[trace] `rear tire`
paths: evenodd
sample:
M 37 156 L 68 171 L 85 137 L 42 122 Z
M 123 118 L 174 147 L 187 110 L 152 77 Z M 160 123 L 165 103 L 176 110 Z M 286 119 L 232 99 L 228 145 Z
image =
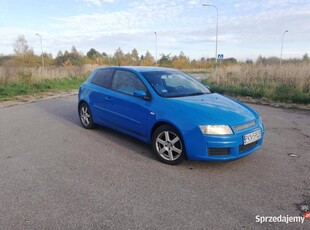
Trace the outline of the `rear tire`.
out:
M 95 127 L 93 121 L 91 112 L 89 107 L 86 103 L 82 103 L 79 107 L 79 115 L 81 123 L 83 127 L 83 128 L 88 129 L 93 129 Z
M 173 127 L 169 125 L 162 125 L 156 129 L 152 136 L 152 147 L 155 154 L 158 159 L 162 162 L 171 165 L 175 165 L 179 164 L 183 161 L 185 154 L 185 146 L 184 146 L 182 138 L 178 131 Z

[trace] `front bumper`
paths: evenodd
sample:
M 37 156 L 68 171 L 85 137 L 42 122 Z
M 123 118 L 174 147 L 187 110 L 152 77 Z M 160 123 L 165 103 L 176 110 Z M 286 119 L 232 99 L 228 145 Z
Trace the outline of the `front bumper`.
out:
M 211 161 L 226 161 L 233 160 L 244 157 L 252 153 L 262 147 L 263 142 L 264 138 L 264 128 L 262 124 L 257 122 L 256 126 L 239 131 L 234 130 L 234 135 L 202 135 L 201 132 L 196 132 L 196 135 L 191 135 L 190 140 L 191 144 L 186 143 L 187 155 L 188 159 L 192 160 Z M 261 139 L 249 144 L 245 145 L 243 143 L 243 139 L 244 135 L 251 133 L 258 130 L 262 131 L 261 132 Z
M 261 139 L 250 144 L 244 145 L 243 142 L 243 135 L 233 135 L 236 136 L 232 138 L 228 141 L 228 143 L 226 139 L 223 143 L 223 140 L 208 140 L 208 138 L 206 138 L 206 160 L 215 161 L 221 161 L 232 160 L 236 159 L 241 158 L 257 150 L 262 146 L 263 142 L 263 134 Z

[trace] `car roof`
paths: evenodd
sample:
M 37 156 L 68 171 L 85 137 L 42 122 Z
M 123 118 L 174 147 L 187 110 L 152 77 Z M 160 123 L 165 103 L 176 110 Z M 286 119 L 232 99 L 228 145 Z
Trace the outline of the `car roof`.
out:
M 111 68 L 115 69 L 132 70 L 136 71 L 137 72 L 146 72 L 161 71 L 165 71 L 170 70 L 177 71 L 177 69 L 161 67 L 151 66 L 110 66 L 112 67 L 98 68 L 101 69 Z

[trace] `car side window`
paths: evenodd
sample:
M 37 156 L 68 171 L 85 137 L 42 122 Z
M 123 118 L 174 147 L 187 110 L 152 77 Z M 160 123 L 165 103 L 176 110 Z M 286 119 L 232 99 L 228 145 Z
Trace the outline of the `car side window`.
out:
M 112 84 L 112 89 L 119 92 L 125 93 L 131 95 L 133 95 L 133 92 L 138 90 L 147 91 L 146 87 L 144 85 L 140 79 L 133 73 L 128 71 L 120 70 L 116 70 L 116 72 L 115 72 Z
M 105 88 L 111 88 L 111 86 L 114 70 L 112 69 L 102 69 L 97 71 L 92 79 L 92 83 Z

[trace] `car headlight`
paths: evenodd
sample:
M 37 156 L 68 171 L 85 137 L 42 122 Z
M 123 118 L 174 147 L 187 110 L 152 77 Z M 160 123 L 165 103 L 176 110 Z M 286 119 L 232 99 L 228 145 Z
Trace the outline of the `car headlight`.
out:
M 231 129 L 228 125 L 201 125 L 199 127 L 203 134 L 208 135 L 208 134 L 215 135 L 222 135 L 233 134 L 232 130 Z
M 264 132 L 264 126 L 261 116 L 259 116 L 259 120 L 261 127 L 262 125 L 262 129 Z
M 263 123 L 261 116 L 259 116 L 259 120 L 262 125 Z

